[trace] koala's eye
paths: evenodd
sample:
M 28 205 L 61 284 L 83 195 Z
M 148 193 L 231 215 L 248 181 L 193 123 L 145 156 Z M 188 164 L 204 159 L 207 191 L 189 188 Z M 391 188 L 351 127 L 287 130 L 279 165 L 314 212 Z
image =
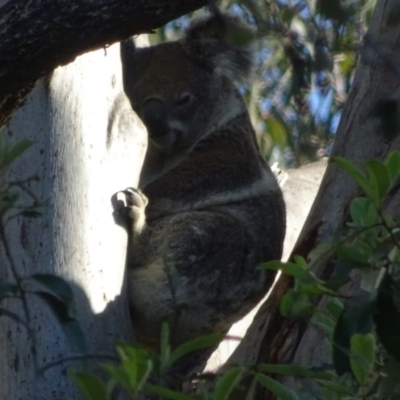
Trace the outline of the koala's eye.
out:
M 189 93 L 183 93 L 176 101 L 176 105 L 180 107 L 186 106 L 190 104 L 192 102 L 193 98 L 193 96 Z

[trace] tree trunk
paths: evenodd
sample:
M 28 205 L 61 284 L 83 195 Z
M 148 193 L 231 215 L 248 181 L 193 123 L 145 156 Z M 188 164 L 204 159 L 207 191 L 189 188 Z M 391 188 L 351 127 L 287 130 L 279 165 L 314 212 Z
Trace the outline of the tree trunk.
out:
M 30 184 L 30 189 L 43 204 L 43 216 L 32 220 L 20 217 L 7 224 L 5 233 L 16 268 L 22 277 L 36 273 L 51 273 L 62 277 L 72 284 L 76 300 L 77 316 L 85 334 L 89 353 L 113 355 L 115 339 L 133 340 L 127 304 L 126 294 L 123 288 L 127 237 L 124 230 L 114 223 L 110 198 L 115 192 L 130 186 L 136 186 L 147 142 L 147 133 L 128 104 L 121 101 L 122 81 L 119 45 L 114 46 L 79 57 L 74 63 L 57 69 L 45 79 L 39 81 L 23 107 L 17 111 L 4 132 L 10 143 L 27 137 L 35 143 L 9 170 L 9 180 L 23 180 L 35 174 L 41 179 Z M 74 393 L 69 380 L 65 375 L 65 368 L 79 366 L 76 362 L 63 364 L 50 368 L 41 376 L 35 375 L 31 349 L 32 342 L 23 327 L 3 316 L 0 320 L 0 399 L 46 399 L 63 397 Z M 30 295 L 29 300 L 30 322 L 35 333 L 37 361 L 40 367 L 77 352 L 67 342 L 59 324 L 40 299 Z M 6 256 L 4 246 L 0 246 L 1 281 L 10 280 L 10 259 Z M 24 318 L 21 304 L 15 300 L 9 300 L 5 307 Z
M 383 131 L 378 120 L 373 118 L 371 114 L 376 101 L 383 98 L 391 98 L 398 99 L 400 95 L 399 73 L 390 66 L 399 66 L 398 38 L 400 34 L 400 24 L 386 24 L 387 17 L 396 5 L 397 0 L 378 0 L 367 36 L 378 43 L 365 45 L 362 60 L 357 69 L 352 88 L 342 115 L 332 155 L 342 156 L 360 166 L 369 159 L 384 159 L 391 151 L 400 149 L 400 137 L 389 138 Z M 282 296 L 293 283 L 291 277 L 281 277 L 271 296 L 262 306 L 244 340 L 229 361 L 237 363 L 252 363 L 256 362 L 296 364 L 310 367 L 318 366 L 327 361 L 327 348 L 321 333 L 311 326 L 307 320 L 292 320 L 283 318 L 279 313 L 278 305 Z M 298 254 L 306 258 L 312 249 L 332 236 L 347 220 L 350 201 L 361 192 L 348 176 L 334 164 L 329 164 L 316 199 L 294 250 L 291 254 Z M 388 199 L 386 211 L 400 222 L 400 193 L 397 189 Z M 333 273 L 329 265 L 318 265 L 314 273 L 326 279 Z M 260 400 L 274 398 L 261 387 L 255 398 Z M 296 388 L 295 382 L 283 379 L 288 384 Z M 385 63 L 385 57 L 389 54 L 390 62 Z M 357 282 L 349 290 L 356 290 Z

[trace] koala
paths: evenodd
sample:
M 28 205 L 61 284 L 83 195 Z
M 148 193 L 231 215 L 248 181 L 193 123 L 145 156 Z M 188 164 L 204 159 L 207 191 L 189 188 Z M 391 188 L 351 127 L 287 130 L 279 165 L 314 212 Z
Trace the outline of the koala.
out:
M 196 337 L 212 333 L 226 333 L 232 324 L 248 313 L 265 295 L 273 282 L 274 274 L 258 268 L 262 262 L 281 258 L 285 229 L 285 207 L 281 191 L 273 174 L 261 154 L 245 103 L 236 85 L 245 81 L 251 73 L 253 54 L 252 48 L 253 30 L 238 17 L 228 14 L 218 14 L 193 20 L 179 40 L 145 48 L 136 48 L 130 39 L 122 43 L 121 48 L 125 92 L 133 109 L 148 129 L 148 146 L 139 182 L 139 188 L 123 191 L 126 203 L 116 211 L 121 217 L 121 224 L 127 224 L 129 235 L 127 271 L 131 313 L 136 334 L 140 343 L 157 349 L 163 320 L 170 323 L 172 347 Z

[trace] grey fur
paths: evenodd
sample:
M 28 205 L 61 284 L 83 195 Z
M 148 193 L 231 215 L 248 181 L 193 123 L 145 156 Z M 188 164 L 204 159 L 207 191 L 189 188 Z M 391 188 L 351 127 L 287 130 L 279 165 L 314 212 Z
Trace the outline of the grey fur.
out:
M 140 188 L 124 191 L 128 207 L 119 209 L 119 215 L 127 214 L 130 237 L 128 252 L 128 274 L 132 316 L 139 340 L 157 348 L 162 320 L 168 320 L 172 325 L 173 346 L 203 334 L 227 331 L 232 324 L 246 314 L 266 293 L 273 281 L 273 275 L 257 268 L 261 262 L 281 258 L 285 227 L 285 211 L 281 191 L 273 174 L 261 155 L 244 101 L 232 81 L 241 80 L 251 72 L 251 40 L 244 40 L 255 33 L 236 17 L 217 15 L 192 22 L 182 40 L 137 50 L 130 41 L 123 43 L 124 87 L 132 106 L 148 128 L 149 144 L 140 180 Z

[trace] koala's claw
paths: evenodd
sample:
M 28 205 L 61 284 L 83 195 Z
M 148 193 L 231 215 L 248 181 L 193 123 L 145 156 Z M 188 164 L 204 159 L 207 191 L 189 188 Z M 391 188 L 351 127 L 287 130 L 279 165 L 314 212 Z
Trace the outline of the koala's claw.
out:
M 148 199 L 147 198 L 140 190 L 135 188 L 130 187 L 121 193 L 124 193 L 127 203 L 128 206 L 133 206 L 141 208 L 145 208 L 148 203 Z
M 129 230 L 130 230 L 131 226 L 131 220 L 135 226 L 135 224 L 142 214 L 144 215 L 144 210 L 148 202 L 147 197 L 138 189 L 132 188 L 128 188 L 123 191 L 118 192 L 112 196 L 111 200 L 114 211 L 113 216 L 116 223 L 117 224 Z

